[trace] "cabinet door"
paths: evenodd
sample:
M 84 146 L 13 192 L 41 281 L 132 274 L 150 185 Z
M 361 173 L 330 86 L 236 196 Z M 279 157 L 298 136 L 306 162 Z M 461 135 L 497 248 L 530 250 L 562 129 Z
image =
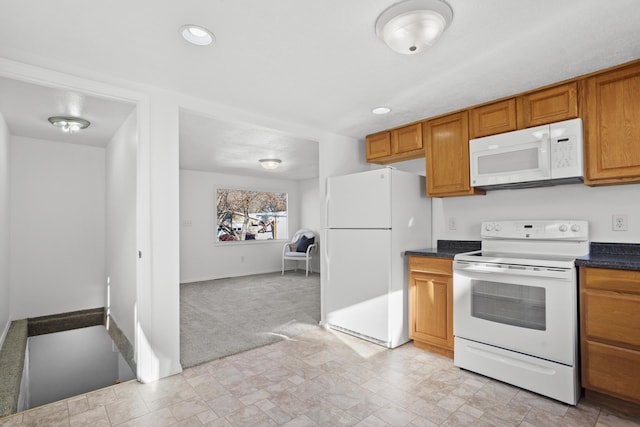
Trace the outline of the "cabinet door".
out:
M 586 340 L 581 350 L 585 354 L 582 358 L 582 387 L 617 397 L 640 405 L 640 379 L 638 373 L 638 366 L 640 366 L 640 352 Z
M 551 88 L 530 93 L 517 97 L 517 110 L 518 128 L 522 129 L 551 123 L 576 118 L 578 117 L 577 87 L 577 82 L 573 82 Z
M 421 158 L 423 155 L 423 148 L 422 127 L 420 123 L 396 129 L 392 130 L 391 136 L 393 151 L 394 155 L 399 154 L 399 155 L 419 152 Z
M 409 315 L 409 336 L 416 341 L 442 349 L 444 354 L 451 356 L 453 351 L 453 299 L 452 260 L 416 257 L 410 257 Z
M 467 112 L 461 112 L 425 122 L 423 132 L 426 142 L 426 153 L 427 195 L 433 197 L 485 194 L 484 191 L 476 189 L 470 186 L 468 121 Z
M 608 72 L 588 78 L 586 82 L 585 150 L 585 183 L 589 185 L 610 184 L 632 182 L 640 182 L 640 63 L 628 67 Z
M 366 157 L 367 161 L 371 161 L 380 159 L 388 157 L 392 154 L 391 145 L 391 137 L 389 131 L 376 134 L 370 135 L 366 137 Z
M 469 120 L 470 124 L 469 135 L 471 139 L 511 131 L 516 130 L 517 126 L 516 111 L 516 103 L 515 98 L 510 99 L 479 107 L 473 108 L 469 111 Z

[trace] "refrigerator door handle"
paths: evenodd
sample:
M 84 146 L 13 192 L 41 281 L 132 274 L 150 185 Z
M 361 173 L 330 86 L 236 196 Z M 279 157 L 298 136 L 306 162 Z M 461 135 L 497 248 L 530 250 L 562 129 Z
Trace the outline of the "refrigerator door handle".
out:
M 327 189 L 327 193 L 325 199 L 325 222 L 327 229 L 330 225 L 329 216 L 329 210 L 330 196 Z
M 326 277 L 327 281 L 330 280 L 330 274 L 331 270 L 330 267 L 329 246 L 329 234 L 328 230 L 325 229 L 324 243 L 322 246 L 324 249 L 324 253 L 326 264 Z

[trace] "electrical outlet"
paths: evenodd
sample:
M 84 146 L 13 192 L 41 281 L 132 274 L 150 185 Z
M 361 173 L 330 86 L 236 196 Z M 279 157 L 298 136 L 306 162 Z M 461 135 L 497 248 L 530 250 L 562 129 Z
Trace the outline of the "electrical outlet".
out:
M 457 226 L 457 222 L 455 217 L 449 217 L 448 222 L 448 229 L 451 230 L 456 230 Z
M 186 227 L 192 227 L 193 223 L 192 225 L 192 220 L 183 220 L 183 226 Z
M 612 216 L 612 230 L 615 231 L 627 231 L 628 227 L 627 220 L 627 215 L 625 214 L 615 214 L 613 215 Z

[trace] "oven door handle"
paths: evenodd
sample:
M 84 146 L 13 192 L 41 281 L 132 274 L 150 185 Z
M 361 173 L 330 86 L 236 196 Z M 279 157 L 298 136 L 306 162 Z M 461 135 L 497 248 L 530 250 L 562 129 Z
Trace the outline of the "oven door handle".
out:
M 492 264 L 470 263 L 462 261 L 454 261 L 454 272 L 459 272 L 463 274 L 467 272 L 486 274 L 499 274 L 521 276 L 543 277 L 562 278 L 569 278 L 571 270 L 565 269 L 546 267 L 539 267 L 515 265 L 503 264 Z

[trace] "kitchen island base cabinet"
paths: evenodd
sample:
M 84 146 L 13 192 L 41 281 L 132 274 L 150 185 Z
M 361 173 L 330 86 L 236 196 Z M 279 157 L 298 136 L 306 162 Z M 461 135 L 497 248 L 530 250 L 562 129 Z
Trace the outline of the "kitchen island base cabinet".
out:
M 448 259 L 413 256 L 409 258 L 409 337 L 413 340 L 416 347 L 453 358 L 453 291 L 452 260 Z
M 640 326 L 640 271 L 580 267 L 580 308 L 581 342 L 582 385 L 586 390 L 586 397 L 596 403 L 606 405 L 633 416 L 640 416 Z

